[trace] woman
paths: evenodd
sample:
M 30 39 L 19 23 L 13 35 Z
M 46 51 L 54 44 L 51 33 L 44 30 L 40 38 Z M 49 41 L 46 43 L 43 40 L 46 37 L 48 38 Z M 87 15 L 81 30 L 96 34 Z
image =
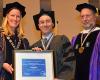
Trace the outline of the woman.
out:
M 18 3 L 19 2 L 13 2 L 15 3 L 11 3 L 7 4 L 5 8 L 3 8 L 3 16 L 5 17 L 4 21 L 2 25 L 4 32 L 2 33 L 4 38 L 4 44 L 5 50 L 4 48 L 5 56 L 4 55 L 5 59 L 2 67 L 1 74 L 1 78 L 0 80 L 13 80 L 12 77 L 13 72 L 14 70 L 12 66 L 13 66 L 12 63 L 12 58 L 13 50 L 18 49 L 28 49 L 29 45 L 28 40 L 24 38 L 23 39 L 24 34 L 21 24 L 21 18 L 25 16 L 26 12 L 25 11 L 25 7 Z

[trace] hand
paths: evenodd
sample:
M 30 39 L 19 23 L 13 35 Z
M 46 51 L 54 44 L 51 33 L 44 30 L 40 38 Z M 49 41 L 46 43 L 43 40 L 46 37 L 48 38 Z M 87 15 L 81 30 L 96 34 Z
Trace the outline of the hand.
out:
M 35 47 L 31 49 L 34 51 L 42 51 L 42 49 L 38 47 Z
M 3 63 L 3 68 L 8 72 L 12 74 L 13 70 L 14 71 L 12 67 L 13 66 L 7 63 Z

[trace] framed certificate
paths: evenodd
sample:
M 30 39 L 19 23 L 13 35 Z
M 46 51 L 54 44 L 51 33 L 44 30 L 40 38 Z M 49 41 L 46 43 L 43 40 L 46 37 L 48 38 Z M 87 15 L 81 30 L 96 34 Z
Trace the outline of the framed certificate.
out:
M 53 63 L 53 51 L 48 51 L 36 52 L 29 50 L 15 50 L 14 53 L 14 80 L 54 80 L 54 76 Z

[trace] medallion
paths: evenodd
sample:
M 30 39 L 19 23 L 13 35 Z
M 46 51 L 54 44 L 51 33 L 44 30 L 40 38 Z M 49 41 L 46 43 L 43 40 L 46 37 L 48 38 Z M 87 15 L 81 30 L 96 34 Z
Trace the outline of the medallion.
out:
M 84 47 L 80 47 L 79 49 L 79 53 L 82 54 L 84 50 Z

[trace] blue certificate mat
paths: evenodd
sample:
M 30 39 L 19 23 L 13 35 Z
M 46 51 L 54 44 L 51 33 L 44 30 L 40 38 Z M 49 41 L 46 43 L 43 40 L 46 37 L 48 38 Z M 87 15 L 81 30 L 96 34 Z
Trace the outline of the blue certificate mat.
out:
M 40 77 L 46 77 L 46 70 L 45 59 L 22 59 L 22 76 L 25 77 L 29 77 L 27 76 L 31 77 L 35 77 L 33 76 L 37 77 L 39 76 Z

